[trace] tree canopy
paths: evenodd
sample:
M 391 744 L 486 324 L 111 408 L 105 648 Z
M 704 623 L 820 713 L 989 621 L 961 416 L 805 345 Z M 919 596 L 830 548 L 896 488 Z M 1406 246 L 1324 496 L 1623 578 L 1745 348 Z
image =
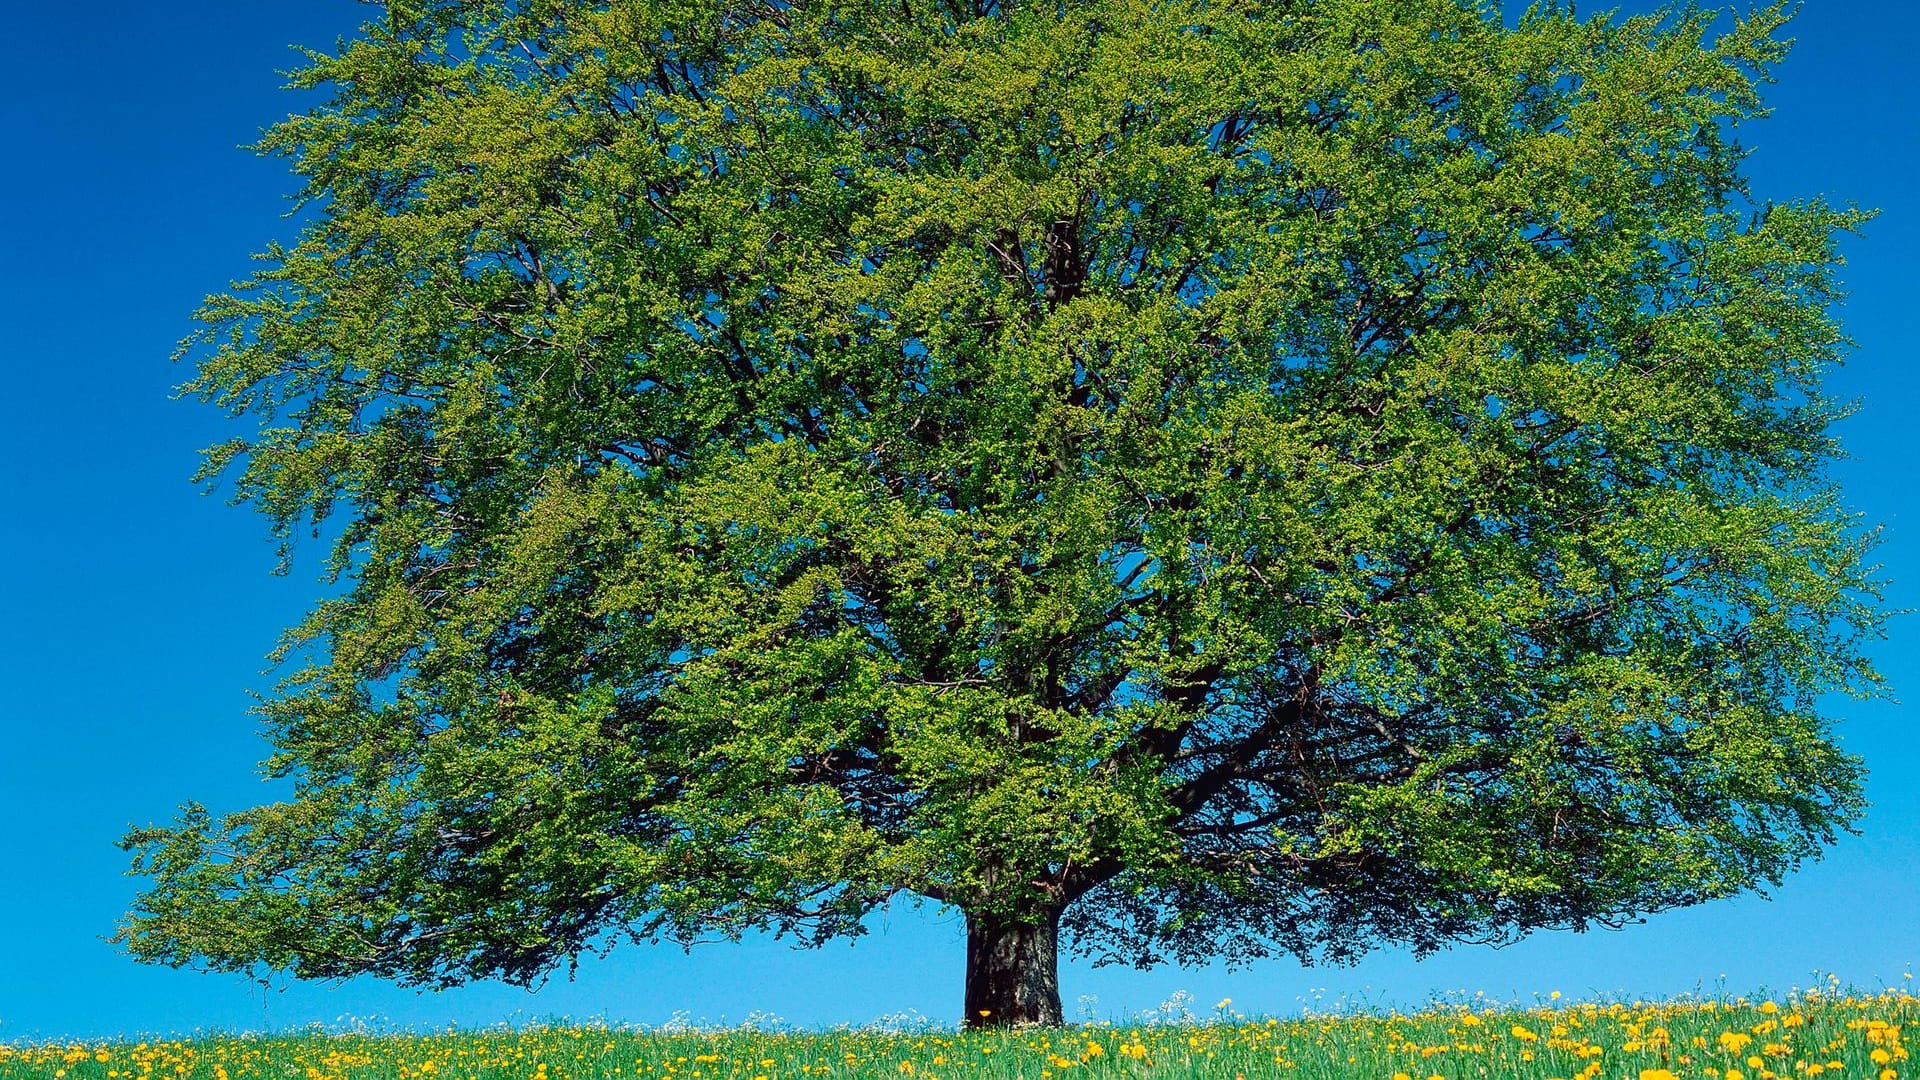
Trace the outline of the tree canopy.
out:
M 299 238 L 201 311 L 187 390 L 252 422 L 206 460 L 285 540 L 324 534 L 339 587 L 285 641 L 286 683 L 262 706 L 287 800 L 222 816 L 198 806 L 125 838 L 149 884 L 118 938 L 142 960 L 441 985 L 494 976 L 524 983 L 620 938 L 688 941 L 770 928 L 812 944 L 852 933 L 890 898 L 916 895 L 967 915 L 969 1022 L 1057 1021 L 1056 940 L 1104 962 L 1351 958 L 1372 945 L 1504 941 L 1534 928 L 1603 926 L 1777 882 L 1861 813 L 1861 768 L 1832 735 L 1832 693 L 1877 691 L 1861 645 L 1880 627 L 1869 540 L 1829 480 L 1838 415 L 1820 380 L 1849 344 L 1835 318 L 1837 241 L 1867 215 L 1819 201 L 1767 202 L 1748 191 L 1738 134 L 1785 49 L 1780 5 L 1733 23 L 1690 8 L 1619 20 L 1540 3 L 1513 22 L 1470 0 L 395 0 L 295 77 L 325 102 L 272 127 L 259 145 L 297 170 L 309 210 Z

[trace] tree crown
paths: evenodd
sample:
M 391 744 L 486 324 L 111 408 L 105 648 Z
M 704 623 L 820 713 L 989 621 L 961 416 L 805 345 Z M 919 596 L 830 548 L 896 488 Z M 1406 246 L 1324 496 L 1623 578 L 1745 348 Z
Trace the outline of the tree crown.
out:
M 218 818 L 201 808 L 126 839 L 152 882 L 120 936 L 143 959 L 429 982 L 535 977 L 615 933 L 686 940 L 765 926 L 824 941 L 903 892 L 1000 920 L 1063 920 L 1079 948 L 1105 960 L 1352 956 L 1371 943 L 1499 940 L 1535 927 L 1605 924 L 1774 882 L 1860 813 L 1860 765 L 1836 747 L 1821 701 L 1877 686 L 1859 644 L 1879 626 L 1864 537 L 1826 478 L 1836 415 L 1818 380 L 1847 344 L 1834 318 L 1836 239 L 1864 215 L 1818 202 L 1758 203 L 1746 189 L 1735 132 L 1782 53 L 1780 6 L 1713 36 L 1708 14 L 1585 20 L 1547 3 L 1512 25 L 1467 0 L 614 0 L 400 0 L 296 79 L 332 98 L 268 131 L 262 149 L 291 159 L 316 212 L 298 241 L 202 310 L 190 391 L 259 423 L 207 459 L 285 538 L 336 521 L 331 568 L 346 584 L 288 638 L 298 668 L 264 710 L 290 800 Z

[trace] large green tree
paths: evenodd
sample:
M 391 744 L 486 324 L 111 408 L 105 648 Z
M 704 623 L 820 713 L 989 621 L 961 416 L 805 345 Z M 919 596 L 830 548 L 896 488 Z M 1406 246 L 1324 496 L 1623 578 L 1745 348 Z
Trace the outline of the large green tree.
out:
M 288 682 L 263 708 L 288 800 L 220 818 L 199 807 L 126 839 L 149 883 L 119 937 L 142 960 L 425 984 L 532 979 L 618 938 L 686 940 L 770 928 L 812 943 L 857 932 L 875 906 L 913 895 L 965 913 L 967 1023 L 1058 1022 L 1057 942 L 1104 961 L 1351 957 L 1373 944 L 1504 940 L 1533 928 L 1605 925 L 1774 883 L 1858 817 L 1862 770 L 1830 734 L 1832 691 L 1876 692 L 1860 643 L 1879 627 L 1865 537 L 1827 479 L 1836 408 L 1818 382 L 1847 344 L 1834 318 L 1836 240 L 1863 216 L 1818 202 L 1762 203 L 1747 191 L 1736 133 L 1783 52 L 1781 7 L 1723 23 L 1696 11 L 1585 21 L 1549 3 L 1506 25 L 1492 3 L 1423 0 L 395 0 L 295 79 L 326 99 L 263 136 L 305 179 L 301 238 L 202 311 L 190 391 L 255 422 L 207 462 L 284 537 L 325 535 L 339 586 L 287 640 Z

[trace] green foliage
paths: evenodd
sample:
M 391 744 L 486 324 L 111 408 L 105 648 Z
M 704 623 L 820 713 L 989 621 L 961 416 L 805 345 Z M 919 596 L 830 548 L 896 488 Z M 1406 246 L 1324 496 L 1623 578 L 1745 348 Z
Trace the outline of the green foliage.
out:
M 270 130 L 261 148 L 290 159 L 316 212 L 298 242 L 202 311 L 190 392 L 258 423 L 207 461 L 288 540 L 332 521 L 342 590 L 289 636 L 284 656 L 304 659 L 265 710 L 289 802 L 131 832 L 137 870 L 153 879 L 119 937 L 141 959 L 443 984 L 492 975 L 526 982 L 619 934 L 681 940 L 767 927 L 821 942 L 902 893 L 1001 919 L 1062 920 L 1080 951 L 1127 963 L 1292 953 L 1340 960 L 1382 941 L 1422 948 L 1622 920 L 1775 882 L 1860 813 L 1860 764 L 1836 748 L 1822 703 L 1878 686 L 1859 649 L 1879 624 L 1865 536 L 1826 479 L 1836 407 L 1819 382 L 1848 344 L 1834 319 L 1836 240 L 1866 216 L 1820 203 L 1756 203 L 1734 137 L 1784 50 L 1778 5 L 1712 37 L 1707 14 L 1587 20 L 1542 4 L 1511 27 L 1467 0 L 1069 0 L 1049 5 L 858 0 L 397 0 L 296 80 L 332 98 Z

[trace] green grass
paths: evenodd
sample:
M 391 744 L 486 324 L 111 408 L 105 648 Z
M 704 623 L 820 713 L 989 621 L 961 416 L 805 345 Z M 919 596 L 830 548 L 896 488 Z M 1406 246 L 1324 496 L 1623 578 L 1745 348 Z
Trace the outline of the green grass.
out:
M 1920 1019 L 1920 999 L 1901 991 L 1868 995 L 1805 995 L 1778 1003 L 1744 1000 L 1524 1007 L 1435 1007 L 1424 1011 L 1277 1021 L 1226 1016 L 1215 1022 L 1131 1025 L 1093 1024 L 1048 1031 L 904 1033 L 862 1030 L 811 1033 L 740 1030 L 667 1033 L 591 1026 L 395 1035 L 338 1034 L 0 1046 L 0 1080 L 244 1080 L 787 1080 L 817 1076 L 849 1080 L 1116 1080 L 1140 1078 L 1380 1078 L 1589 1078 L 1759 1080 L 1811 1077 L 1920 1077 L 1920 1064 L 1907 1061 L 1907 1029 Z

